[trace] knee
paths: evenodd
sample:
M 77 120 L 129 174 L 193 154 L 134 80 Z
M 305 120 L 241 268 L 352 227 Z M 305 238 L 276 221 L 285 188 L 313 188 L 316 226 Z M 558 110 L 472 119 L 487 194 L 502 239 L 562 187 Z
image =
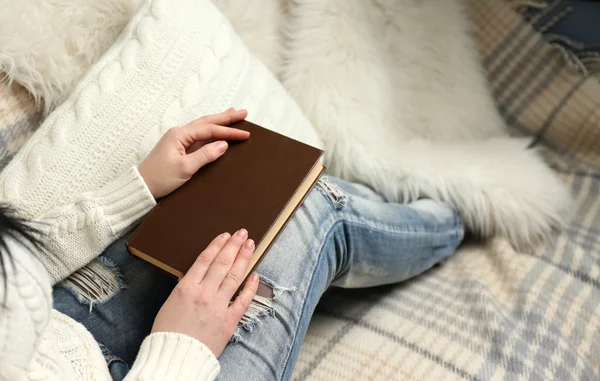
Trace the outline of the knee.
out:
M 435 246 L 433 254 L 441 260 L 449 256 L 455 252 L 462 242 L 465 234 L 465 230 L 462 218 L 456 209 L 451 205 L 428 199 L 425 199 L 416 201 L 412 206 L 415 208 L 429 213 L 435 224 L 435 230 L 440 236 L 439 244 Z
M 431 236 L 433 240 L 434 256 L 443 258 L 448 256 L 455 252 L 464 239 L 465 231 L 463 220 L 457 210 L 451 205 L 441 202 L 428 199 L 420 199 L 408 205 L 416 214 L 424 233 Z
M 410 207 L 420 212 L 426 213 L 431 216 L 431 220 L 443 226 L 458 226 L 462 227 L 463 223 L 459 213 L 454 207 L 446 203 L 429 199 L 420 199 L 410 204 Z

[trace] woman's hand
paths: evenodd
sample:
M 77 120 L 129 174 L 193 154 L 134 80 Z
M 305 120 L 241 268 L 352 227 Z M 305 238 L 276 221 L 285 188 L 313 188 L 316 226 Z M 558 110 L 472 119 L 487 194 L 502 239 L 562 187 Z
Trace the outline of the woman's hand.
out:
M 159 198 L 167 195 L 182 185 L 191 178 L 194 173 L 203 166 L 217 159 L 224 154 L 228 147 L 224 140 L 243 140 L 249 138 L 249 132 L 223 126 L 245 119 L 247 115 L 247 110 L 236 110 L 232 108 L 219 114 L 204 116 L 183 127 L 175 127 L 168 130 L 149 154 L 139 166 L 138 170 L 154 197 Z
M 184 334 L 195 338 L 204 343 L 218 358 L 232 336 L 239 321 L 248 308 L 257 290 L 259 278 L 254 273 L 246 283 L 242 291 L 230 306 L 230 301 L 241 283 L 254 249 L 254 242 L 247 238 L 248 232 L 242 229 L 233 236 L 223 233 L 210 243 L 208 247 L 201 253 L 190 269 L 179 282 L 156 316 L 151 332 L 172 332 Z

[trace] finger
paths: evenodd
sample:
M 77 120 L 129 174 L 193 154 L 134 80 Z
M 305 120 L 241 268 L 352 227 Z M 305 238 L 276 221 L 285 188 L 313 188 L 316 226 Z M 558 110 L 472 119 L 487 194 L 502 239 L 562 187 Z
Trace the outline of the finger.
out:
M 195 151 L 187 155 L 184 160 L 188 161 L 189 165 L 188 169 L 190 173 L 195 173 L 199 169 L 205 165 L 216 160 L 226 152 L 228 145 L 225 141 L 219 141 L 204 145 Z
M 250 136 L 250 132 L 239 129 L 213 124 L 205 124 L 192 122 L 181 129 L 184 134 L 184 140 L 183 142 L 187 148 L 197 142 L 206 141 L 210 139 L 231 140 L 245 140 Z
M 196 259 L 186 274 L 182 277 L 181 281 L 186 280 L 196 283 L 200 283 L 204 278 L 209 268 L 220 251 L 225 245 L 231 236 L 229 233 L 223 233 L 214 239 L 200 255 Z
M 233 314 L 233 319 L 236 323 L 240 321 L 243 315 L 248 309 L 251 304 L 252 300 L 256 294 L 258 288 L 259 278 L 258 274 L 253 274 L 249 278 L 244 287 L 242 291 L 237 297 L 234 302 L 230 305 L 228 310 Z
M 196 151 L 201 148 L 201 147 L 207 143 L 207 141 L 196 141 L 187 148 L 186 153 L 186 154 L 190 154 Z
M 223 295 L 227 300 L 231 299 L 239 287 L 243 280 L 254 251 L 255 245 L 253 240 L 248 239 L 240 250 L 230 270 L 223 281 L 219 290 L 219 293 Z
M 240 249 L 245 242 L 248 235 L 247 231 L 245 229 L 241 229 L 229 239 L 225 245 L 216 256 L 215 259 L 208 270 L 204 278 L 203 284 L 208 290 L 216 292 L 219 288 L 228 272 L 229 272 Z
M 207 115 L 200 118 L 203 123 L 207 123 L 220 125 L 225 126 L 242 120 L 247 117 L 248 112 L 244 109 L 236 110 L 233 108 L 232 108 L 220 113 L 211 115 Z

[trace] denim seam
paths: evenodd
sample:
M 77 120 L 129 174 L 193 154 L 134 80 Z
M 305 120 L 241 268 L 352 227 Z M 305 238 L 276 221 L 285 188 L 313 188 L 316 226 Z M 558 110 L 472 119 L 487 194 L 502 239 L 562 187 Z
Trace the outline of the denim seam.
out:
M 325 221 L 329 224 L 332 220 L 331 226 L 327 230 L 327 234 L 324 236 L 319 249 L 319 254 L 316 260 L 313 268 L 311 274 L 311 278 L 309 283 L 309 287 L 307 287 L 306 292 L 302 306 L 301 312 L 298 318 L 298 323 L 295 330 L 294 334 L 294 338 L 288 351 L 285 362 L 285 365 L 281 374 L 279 377 L 279 381 L 282 381 L 284 375 L 289 367 L 289 363 L 292 351 L 297 340 L 299 327 L 303 317 L 305 313 L 305 307 L 306 309 L 308 291 L 314 280 L 315 275 L 322 257 L 325 244 L 332 233 L 334 227 L 342 221 L 333 217 L 332 217 Z
M 374 230 L 385 231 L 386 233 L 405 234 L 432 235 L 447 234 L 447 229 L 456 230 L 460 230 L 462 223 L 459 215 L 456 213 L 451 222 L 442 223 L 436 224 L 436 228 L 431 229 L 426 225 L 418 223 L 411 223 L 409 228 L 401 227 L 403 226 L 377 222 L 375 226 L 370 223 L 366 223 L 363 219 L 357 218 L 347 219 L 349 223 L 360 225 L 369 225 L 373 231 Z M 456 231 L 454 234 L 458 237 Z M 416 230 L 412 228 L 416 226 Z
M 451 220 L 443 222 L 436 222 L 435 224 L 429 225 L 424 224 L 420 221 L 412 221 L 409 223 L 400 225 L 387 223 L 380 221 L 372 221 L 367 224 L 363 218 L 358 217 L 357 213 L 347 214 L 346 218 L 349 222 L 366 224 L 371 225 L 381 230 L 389 231 L 400 234 L 424 234 L 428 235 L 435 234 L 444 234 L 449 229 L 454 229 L 458 230 L 462 225 L 462 219 L 459 214 L 453 209 L 454 216 Z M 350 205 L 346 207 L 355 212 Z

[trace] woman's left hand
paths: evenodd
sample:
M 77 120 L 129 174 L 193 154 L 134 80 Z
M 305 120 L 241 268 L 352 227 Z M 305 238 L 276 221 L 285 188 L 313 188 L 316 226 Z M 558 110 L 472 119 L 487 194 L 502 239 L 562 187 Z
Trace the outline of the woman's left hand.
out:
M 168 130 L 145 159 L 139 166 L 138 170 L 153 196 L 159 198 L 167 195 L 185 183 L 203 166 L 217 159 L 226 152 L 228 145 L 224 140 L 245 140 L 250 136 L 249 132 L 224 126 L 247 118 L 247 110 L 236 110 L 232 108 L 221 113 L 202 117 L 183 127 L 175 127 Z
M 248 238 L 247 230 L 242 229 L 232 236 L 225 232 L 214 239 L 198 257 L 188 272 L 184 275 L 162 307 L 156 317 L 151 332 L 173 332 L 187 335 L 195 338 L 207 346 L 214 354 L 218 358 L 232 336 L 243 314 L 247 311 L 258 288 L 259 279 L 257 274 L 251 275 L 238 296 L 230 303 L 232 298 L 241 284 L 255 249 L 254 241 Z

